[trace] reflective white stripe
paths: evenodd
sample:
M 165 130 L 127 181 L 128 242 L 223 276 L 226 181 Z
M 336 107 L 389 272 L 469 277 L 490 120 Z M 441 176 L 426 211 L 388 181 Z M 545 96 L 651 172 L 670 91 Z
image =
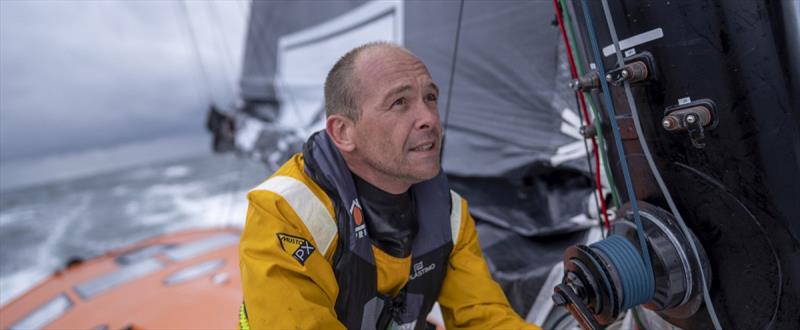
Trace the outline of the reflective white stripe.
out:
M 451 228 L 453 245 L 456 245 L 460 230 L 462 216 L 461 215 L 462 209 L 461 211 L 462 201 L 461 196 L 453 190 L 450 190 L 451 196 L 451 203 L 452 207 L 450 221 L 451 219 Z
M 319 200 L 307 186 L 299 180 L 286 176 L 274 176 L 250 191 L 265 190 L 273 192 L 284 198 L 289 204 L 300 218 L 310 232 L 321 254 L 325 256 L 337 232 L 336 224 L 321 200 Z

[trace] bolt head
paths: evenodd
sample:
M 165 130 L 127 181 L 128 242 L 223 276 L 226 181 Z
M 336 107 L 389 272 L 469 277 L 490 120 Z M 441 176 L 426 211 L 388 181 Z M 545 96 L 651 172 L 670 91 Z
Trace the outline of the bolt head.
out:
M 669 129 L 673 127 L 673 123 L 672 121 L 668 119 L 664 119 L 662 122 L 662 126 L 666 129 Z
M 687 123 L 689 123 L 691 124 L 696 122 L 697 118 L 695 115 L 687 115 L 685 119 Z
M 621 76 L 624 78 L 628 78 L 630 74 L 628 70 L 622 70 L 621 72 Z
M 605 77 L 607 81 L 611 82 L 612 80 L 613 82 L 613 76 L 611 74 L 607 74 Z

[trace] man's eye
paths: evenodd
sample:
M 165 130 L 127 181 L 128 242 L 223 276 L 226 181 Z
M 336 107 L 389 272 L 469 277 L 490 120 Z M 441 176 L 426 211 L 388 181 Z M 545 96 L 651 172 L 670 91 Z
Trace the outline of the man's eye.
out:
M 432 102 L 436 102 L 438 100 L 438 96 L 435 94 L 428 94 L 426 97 L 427 101 Z
M 406 104 L 407 102 L 405 98 L 401 98 L 397 100 L 392 104 L 392 107 L 401 106 L 407 105 Z

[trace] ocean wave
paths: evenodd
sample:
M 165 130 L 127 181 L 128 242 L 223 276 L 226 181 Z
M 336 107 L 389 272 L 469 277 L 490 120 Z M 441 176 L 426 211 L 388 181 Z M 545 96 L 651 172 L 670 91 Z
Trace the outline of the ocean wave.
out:
M 187 177 L 191 174 L 192 170 L 190 167 L 182 165 L 175 165 L 167 168 L 163 171 L 162 176 L 166 178 L 171 178 L 171 179 Z
M 37 212 L 35 209 L 27 207 L 21 207 L 8 210 L 3 210 L 0 214 L 0 227 L 8 226 L 16 222 L 34 218 Z
M 112 249 L 124 247 L 134 242 L 166 233 L 196 228 L 242 227 L 247 210 L 246 189 L 257 184 L 266 175 L 262 164 L 246 163 L 236 159 L 209 156 L 165 164 L 149 164 L 107 175 L 84 178 L 1 194 L 4 207 L 0 212 L 0 239 L 3 243 L 3 257 L 0 261 L 0 295 L 4 303 L 35 285 L 43 278 L 60 268 L 72 257 L 91 258 Z M 165 175 L 184 176 L 177 179 L 165 179 Z
M 17 297 L 29 289 L 33 287 L 45 279 L 49 274 L 49 272 L 36 268 L 29 268 L 6 276 L 0 277 L 0 302 L 0 306 L 4 305 Z

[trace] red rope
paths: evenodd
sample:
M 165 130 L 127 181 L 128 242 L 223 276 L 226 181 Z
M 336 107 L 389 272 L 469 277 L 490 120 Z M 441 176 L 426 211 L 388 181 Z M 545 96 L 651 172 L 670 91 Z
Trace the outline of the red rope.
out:
M 610 230 L 610 225 L 606 209 L 606 205 L 602 189 L 601 181 L 599 152 L 597 143 L 595 137 L 591 138 L 595 163 L 595 179 L 600 201 L 602 215 L 605 222 L 606 231 Z M 570 44 L 567 36 L 562 18 L 562 12 L 558 0 L 553 0 L 557 19 L 563 40 L 565 45 L 571 72 L 573 79 L 578 79 L 578 76 Z M 583 93 L 580 91 L 576 91 L 586 127 L 591 125 L 589 116 Z

